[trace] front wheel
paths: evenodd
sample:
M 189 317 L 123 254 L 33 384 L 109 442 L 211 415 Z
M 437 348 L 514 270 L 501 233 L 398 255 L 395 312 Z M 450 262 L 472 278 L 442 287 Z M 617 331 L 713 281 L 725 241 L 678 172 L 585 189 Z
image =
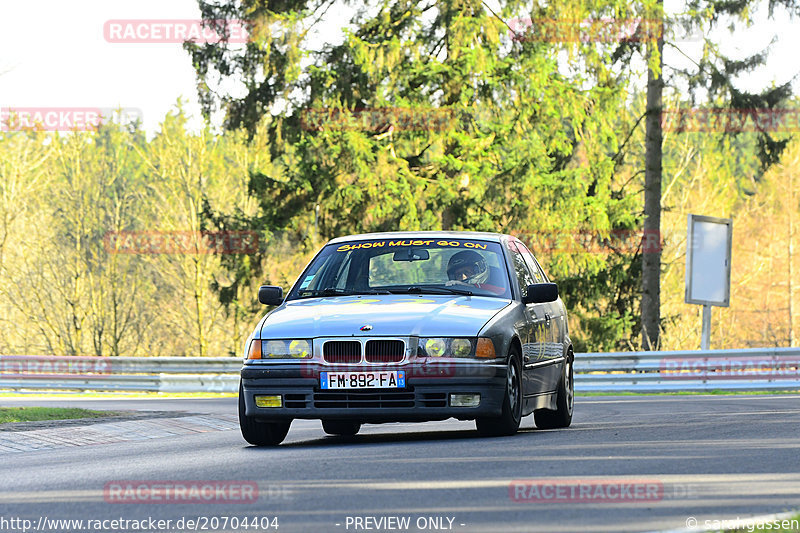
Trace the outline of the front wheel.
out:
M 571 353 L 566 358 L 564 369 L 557 393 L 557 410 L 539 409 L 534 411 L 534 418 L 536 426 L 541 429 L 552 429 L 568 427 L 571 423 L 573 412 L 574 398 L 573 357 Z
M 515 434 L 519 428 L 521 419 L 522 400 L 519 358 L 517 354 L 512 352 L 509 356 L 506 386 L 501 415 L 493 418 L 476 418 L 476 426 L 479 433 L 485 436 L 509 436 Z
M 276 446 L 284 440 L 289 430 L 291 424 L 291 420 L 285 421 L 275 421 L 271 422 L 261 421 L 245 414 L 245 403 L 242 384 L 240 382 L 238 413 L 241 432 L 244 439 L 249 443 L 256 446 Z

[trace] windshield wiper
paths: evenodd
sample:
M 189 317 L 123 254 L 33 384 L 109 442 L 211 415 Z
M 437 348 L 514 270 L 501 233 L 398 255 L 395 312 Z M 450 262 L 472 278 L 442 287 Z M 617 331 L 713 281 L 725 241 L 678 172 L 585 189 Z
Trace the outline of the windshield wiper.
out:
M 298 294 L 302 297 L 325 296 L 358 295 L 381 295 L 392 294 L 386 290 L 351 290 L 330 287 L 323 289 L 301 289 Z
M 392 292 L 407 293 L 411 294 L 414 293 L 422 293 L 445 294 L 455 294 L 467 296 L 472 296 L 473 292 L 466 289 L 458 289 L 450 287 L 440 286 L 426 286 L 422 287 L 418 286 L 410 286 L 406 288 L 397 290 Z

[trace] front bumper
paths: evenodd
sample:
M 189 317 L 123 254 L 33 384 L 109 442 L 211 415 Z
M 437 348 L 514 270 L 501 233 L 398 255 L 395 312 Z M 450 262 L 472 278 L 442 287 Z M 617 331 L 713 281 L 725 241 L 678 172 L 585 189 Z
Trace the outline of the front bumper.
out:
M 506 366 L 498 362 L 437 362 L 432 364 L 417 362 L 387 366 L 333 365 L 310 361 L 291 363 L 245 364 L 241 372 L 246 415 L 267 420 L 306 419 L 354 419 L 370 423 L 409 421 L 442 420 L 451 417 L 464 420 L 500 415 L 506 387 Z M 406 387 L 390 389 L 349 389 L 329 390 L 320 388 L 319 371 L 374 371 L 378 370 L 404 370 L 406 374 Z M 450 407 L 450 394 L 480 394 L 480 404 L 474 407 Z M 254 396 L 259 395 L 274 395 L 281 394 L 283 406 L 264 408 L 256 406 Z

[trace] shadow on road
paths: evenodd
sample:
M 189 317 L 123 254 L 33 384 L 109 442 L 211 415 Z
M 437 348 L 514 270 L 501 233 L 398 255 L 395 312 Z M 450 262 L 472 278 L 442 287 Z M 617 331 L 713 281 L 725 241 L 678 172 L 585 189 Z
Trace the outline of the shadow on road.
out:
M 476 430 L 424 431 L 371 434 L 360 434 L 353 436 L 339 436 L 325 435 L 318 438 L 300 441 L 282 443 L 279 448 L 289 449 L 304 448 L 321 448 L 333 446 L 352 445 L 389 445 L 404 442 L 412 443 L 417 442 L 428 442 L 462 440 L 462 441 L 477 440 L 490 442 L 502 439 L 509 439 L 520 438 L 527 434 L 535 434 L 542 435 L 546 433 L 556 433 L 552 430 L 541 430 L 532 427 L 528 428 L 520 428 L 516 435 L 503 437 L 484 437 L 479 435 Z M 256 450 L 260 448 L 256 446 L 248 446 L 244 448 Z M 289 435 L 291 438 L 291 429 Z

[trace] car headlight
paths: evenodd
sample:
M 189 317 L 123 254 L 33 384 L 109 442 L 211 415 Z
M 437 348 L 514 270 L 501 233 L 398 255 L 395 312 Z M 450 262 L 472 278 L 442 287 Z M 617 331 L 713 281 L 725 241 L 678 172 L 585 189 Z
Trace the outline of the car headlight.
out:
M 285 341 L 270 340 L 263 343 L 262 351 L 265 357 L 268 358 L 276 357 L 276 355 L 285 354 L 286 350 Z
M 278 339 L 274 340 L 262 340 L 261 350 L 263 359 L 306 359 L 312 357 L 312 342 L 308 339 Z
M 423 344 L 425 353 L 427 356 L 436 357 L 440 357 L 444 355 L 446 351 L 447 347 L 445 339 L 437 338 L 433 338 L 429 339 L 426 339 Z
M 465 357 L 470 355 L 472 351 L 472 344 L 470 340 L 462 338 L 452 339 L 450 346 L 452 354 L 456 357 Z
M 418 357 L 473 357 L 475 353 L 475 339 L 465 338 L 420 338 L 418 344 Z
M 296 339 L 289 342 L 289 353 L 292 358 L 309 358 L 311 355 L 311 344 L 308 340 L 302 339 Z

